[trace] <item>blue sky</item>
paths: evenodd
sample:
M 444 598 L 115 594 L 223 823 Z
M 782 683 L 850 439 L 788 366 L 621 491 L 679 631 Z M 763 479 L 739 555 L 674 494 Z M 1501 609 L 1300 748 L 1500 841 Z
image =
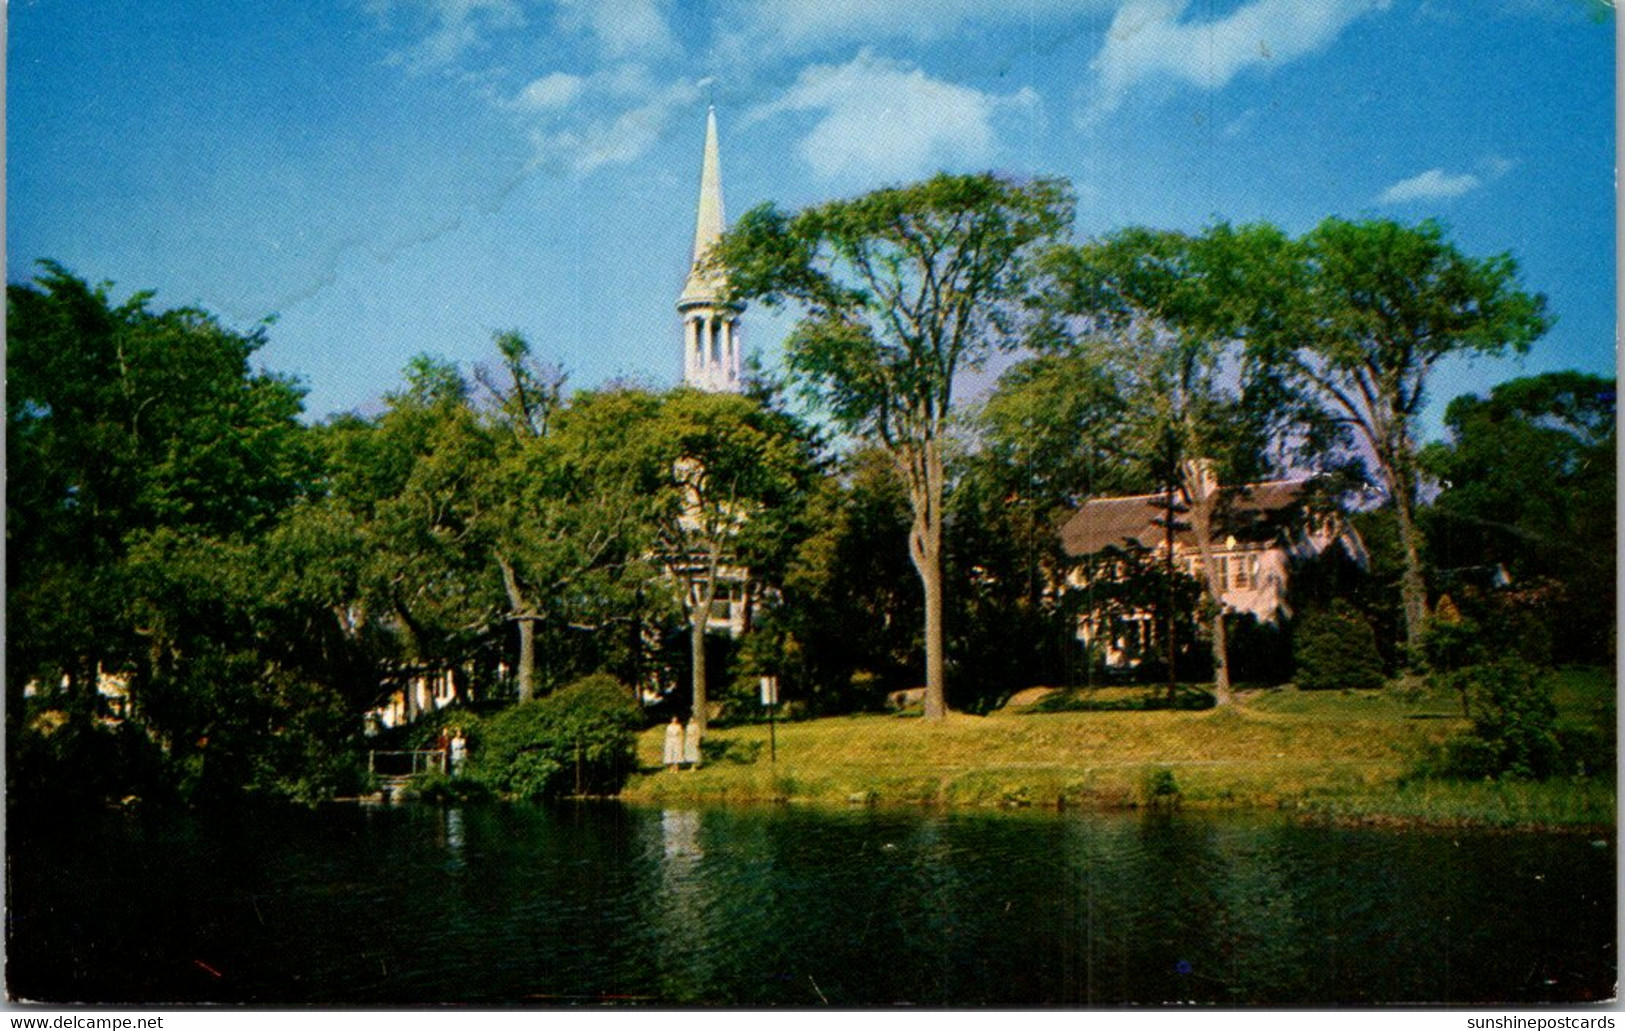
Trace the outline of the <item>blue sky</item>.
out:
M 518 328 L 582 388 L 623 376 L 663 388 L 680 377 L 680 330 L 674 304 L 688 269 L 706 103 L 718 107 L 725 197 L 731 216 L 765 200 L 792 207 L 950 169 L 1066 176 L 1078 190 L 1080 236 L 1135 223 L 1196 230 L 1215 220 L 1268 220 L 1300 233 L 1328 215 L 1442 219 L 1469 254 L 1513 252 L 1528 287 L 1546 293 L 1559 322 L 1527 359 L 1451 365 L 1433 385 L 1433 419 L 1451 396 L 1521 374 L 1566 367 L 1614 371 L 1614 24 L 1593 18 L 1595 0 L 597 0 L 100 0 L 13 0 L 9 7 L 7 279 L 19 282 L 46 256 L 124 295 L 155 288 L 160 306 L 199 304 L 241 329 L 276 315 L 261 363 L 305 382 L 312 416 L 372 406 L 420 351 L 470 363 L 490 357 L 492 332 Z M 785 320 L 746 313 L 746 343 L 775 363 Z

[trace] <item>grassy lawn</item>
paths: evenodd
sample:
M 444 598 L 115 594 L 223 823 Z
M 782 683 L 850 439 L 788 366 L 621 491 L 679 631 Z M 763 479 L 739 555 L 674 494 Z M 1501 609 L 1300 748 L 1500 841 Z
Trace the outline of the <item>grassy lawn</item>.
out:
M 1466 727 L 1455 694 L 1397 685 L 1371 692 L 1300 692 L 1288 689 L 1243 693 L 1234 707 L 1201 711 L 1126 711 L 1036 712 L 1014 705 L 985 717 L 954 714 L 935 726 L 913 716 L 855 715 L 778 725 L 778 762 L 770 764 L 767 725 L 712 729 L 706 764 L 698 770 L 657 773 L 664 728 L 652 728 L 638 742 L 643 773 L 623 793 L 629 800 L 789 800 L 832 803 L 891 802 L 973 805 L 1113 807 L 1148 804 L 1157 771 L 1171 771 L 1183 806 L 1280 807 L 1345 819 L 1384 819 L 1511 826 L 1604 826 L 1613 824 L 1613 780 L 1556 781 L 1541 785 L 1437 784 L 1399 786 L 1419 750 Z M 1614 684 L 1609 670 L 1573 670 L 1560 673 L 1556 693 L 1564 722 L 1613 727 Z

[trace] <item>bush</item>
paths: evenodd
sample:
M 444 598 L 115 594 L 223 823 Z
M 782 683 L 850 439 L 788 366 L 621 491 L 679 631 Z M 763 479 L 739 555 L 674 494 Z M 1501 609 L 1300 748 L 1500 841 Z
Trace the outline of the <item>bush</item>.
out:
M 1442 597 L 1435 612 L 1424 621 L 1421 646 L 1428 668 L 1436 672 L 1449 672 L 1479 663 L 1485 658 L 1482 630 L 1476 621 L 1461 614 L 1449 597 Z
M 1383 686 L 1385 676 L 1374 633 L 1363 615 L 1347 602 L 1337 600 L 1330 609 L 1307 613 L 1295 629 L 1293 638 L 1297 686 L 1303 690 L 1371 689 Z
M 1147 805 L 1156 808 L 1178 808 L 1182 793 L 1172 769 L 1165 767 L 1157 767 L 1147 772 L 1144 780 L 1142 793 Z
M 517 705 L 482 721 L 480 746 L 471 753 L 467 773 L 495 792 L 518 798 L 542 798 L 578 794 L 615 794 L 635 768 L 635 739 L 644 717 L 628 689 L 608 674 L 595 674 L 576 681 L 543 698 Z
M 446 775 L 437 771 L 432 771 L 414 778 L 408 789 L 409 795 L 423 801 L 447 804 L 476 802 L 485 800 L 491 792 L 484 782 L 470 777 Z
M 1231 613 L 1226 616 L 1228 653 L 1232 682 L 1277 685 L 1291 680 L 1293 675 L 1291 637 L 1287 628 L 1278 622 L 1262 622 L 1252 613 Z
M 1474 779 L 1490 778 L 1545 779 L 1557 770 L 1561 751 L 1555 726 L 1557 713 L 1548 679 L 1535 668 L 1517 659 L 1465 668 L 1450 676 L 1470 703 L 1472 730 L 1447 741 L 1441 750 L 1425 762 L 1423 772 L 1438 776 Z

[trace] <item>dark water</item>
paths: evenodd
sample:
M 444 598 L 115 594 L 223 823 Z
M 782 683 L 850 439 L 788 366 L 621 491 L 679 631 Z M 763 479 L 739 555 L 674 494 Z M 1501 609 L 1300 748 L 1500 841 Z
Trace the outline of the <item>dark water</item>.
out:
M 162 1001 L 385 1006 L 444 1002 L 485 1005 L 660 1004 L 784 1005 L 1077 1006 L 1174 1002 L 1292 1005 L 1577 1000 L 1612 996 L 1616 980 L 1614 844 L 1566 837 L 1331 829 L 1242 816 L 990 815 L 855 810 L 487 807 L 336 808 L 318 813 L 256 813 L 215 820 L 120 816 L 47 834 L 10 832 L 7 984 L 14 997 L 48 1001 Z

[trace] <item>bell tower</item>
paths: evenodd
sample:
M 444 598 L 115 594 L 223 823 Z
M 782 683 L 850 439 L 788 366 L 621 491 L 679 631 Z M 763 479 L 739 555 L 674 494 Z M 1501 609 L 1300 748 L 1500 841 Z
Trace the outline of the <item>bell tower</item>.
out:
M 724 303 L 726 276 L 719 270 L 707 270 L 702 266 L 711 248 L 720 240 L 725 226 L 715 112 L 711 107 L 708 111 L 694 244 L 693 265 L 677 305 L 684 327 L 684 384 L 710 392 L 740 392 L 741 388 L 741 356 L 739 322 L 742 306 Z

